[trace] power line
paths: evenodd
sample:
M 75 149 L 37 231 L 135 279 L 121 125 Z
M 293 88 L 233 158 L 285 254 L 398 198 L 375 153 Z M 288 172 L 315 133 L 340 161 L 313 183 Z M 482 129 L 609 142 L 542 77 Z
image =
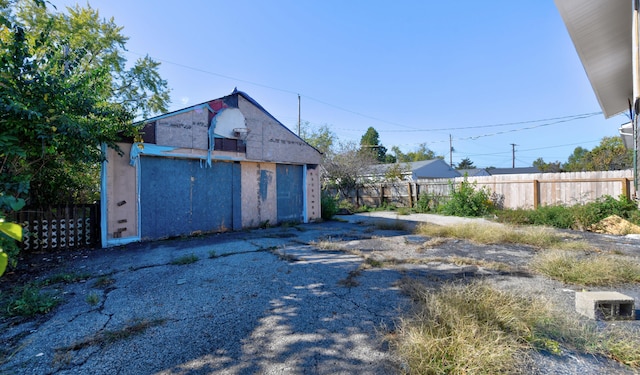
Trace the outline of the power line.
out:
M 409 130 L 381 130 L 378 132 L 430 132 L 475 129 L 500 127 L 517 125 L 549 121 L 556 121 L 550 123 L 537 125 L 523 128 L 463 138 L 459 138 L 454 140 L 466 140 L 497 135 L 524 130 L 528 130 L 591 117 L 602 114 L 602 112 L 596 112 L 543 119 L 504 123 L 443 128 L 429 129 L 422 129 L 395 122 L 385 120 L 336 105 L 327 102 L 292 90 L 280 88 L 234 77 L 187 65 L 160 58 L 153 57 L 153 59 L 166 63 L 202 73 L 270 89 L 303 97 L 330 107 L 376 121 L 400 127 L 406 128 Z M 129 53 L 140 56 L 147 56 L 149 55 L 131 51 L 125 51 Z M 351 129 L 338 129 L 344 131 L 362 131 L 361 129 L 357 130 Z
M 419 130 L 414 127 L 381 119 L 355 111 L 329 103 L 316 98 L 293 91 L 251 81 L 213 72 L 203 69 L 194 67 L 160 58 L 153 57 L 153 59 L 169 64 L 192 70 L 198 72 L 245 83 L 278 91 L 301 96 L 305 98 L 322 104 L 331 107 L 350 113 L 380 122 L 410 129 Z M 146 55 L 131 51 L 126 51 L 139 56 L 146 56 Z
M 547 126 L 560 123 L 587 118 L 602 114 L 602 112 L 593 112 L 591 113 L 587 113 L 553 118 L 534 120 L 523 121 L 508 123 L 504 123 L 483 125 L 459 127 L 440 128 L 432 129 L 401 130 L 382 130 L 379 132 L 415 132 L 432 131 L 434 132 L 439 131 L 460 130 L 499 127 L 533 123 L 546 121 L 561 120 L 551 123 L 538 125 L 521 129 L 532 129 L 538 127 Z

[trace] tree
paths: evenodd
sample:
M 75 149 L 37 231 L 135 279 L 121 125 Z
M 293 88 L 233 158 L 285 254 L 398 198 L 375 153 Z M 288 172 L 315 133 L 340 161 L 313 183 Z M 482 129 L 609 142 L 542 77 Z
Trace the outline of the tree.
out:
M 396 156 L 397 162 L 414 162 L 418 161 L 431 160 L 442 157 L 438 156 L 431 150 L 426 146 L 426 143 L 421 143 L 416 150 L 409 152 L 405 154 L 396 146 L 392 146 L 392 151 Z
M 589 170 L 596 171 L 615 170 L 619 170 L 631 168 L 633 165 L 633 155 L 632 151 L 625 148 L 622 139 L 619 137 L 604 137 L 598 146 L 594 147 L 589 153 L 588 158 L 588 164 Z
M 405 174 L 411 172 L 411 169 L 409 165 L 405 163 L 393 163 L 387 170 L 384 177 L 388 181 L 395 181 L 404 180 Z
M 50 204 L 85 199 L 79 192 L 90 191 L 97 185 L 100 164 L 104 156 L 100 148 L 101 143 L 116 149 L 116 142 L 121 135 L 133 135 L 136 129 L 131 125 L 135 118 L 166 110 L 169 99 L 166 81 L 162 80 L 157 71 L 159 64 L 147 57 L 140 59 L 128 70 L 123 53 L 127 38 L 121 34 L 121 29 L 111 20 L 100 19 L 97 9 L 78 7 L 68 9 L 68 14 L 53 13 L 40 2 L 20 1 L 4 4 L 7 17 L 3 18 L 0 33 L 0 109 L 0 133 L 3 194 L 24 198 L 31 204 Z
M 369 152 L 361 152 L 361 149 L 354 143 L 339 143 L 336 148 L 326 156 L 323 165 L 323 175 L 324 187 L 335 187 L 344 197 L 348 196 L 348 191 L 356 188 L 362 185 L 362 176 L 367 173 L 369 166 L 376 163 L 375 155 Z
M 568 157 L 568 161 L 563 166 L 565 170 L 571 172 L 582 171 L 586 171 L 588 168 L 587 163 L 588 165 L 588 158 L 589 150 L 579 146 L 574 149 L 572 154 Z
M 468 158 L 464 158 L 457 164 L 456 169 L 460 170 L 461 169 L 475 169 L 476 167 L 474 166 L 472 161 Z
M 546 163 L 542 157 L 540 157 L 534 161 L 532 165 L 542 172 L 562 172 L 563 170 L 563 166 L 561 162 L 559 161 Z
M 117 149 L 116 142 L 123 136 L 134 136 L 137 129 L 132 125 L 134 118 L 166 110 L 169 99 L 166 81 L 162 80 L 157 71 L 159 64 L 147 57 L 140 59 L 128 70 L 123 54 L 126 37 L 121 35 L 121 29 L 111 20 L 101 20 L 96 9 L 77 7 L 68 9 L 68 14 L 54 13 L 45 7 L 45 2 L 40 0 L 15 2 L 0 0 L 0 223 L 12 211 L 18 211 L 25 203 L 40 204 L 52 204 L 79 198 L 77 192 L 96 184 L 100 163 L 104 158 L 101 144 Z M 0 233 L 0 253 L 16 251 L 15 243 Z
M 305 122 L 301 127 L 301 138 L 314 147 L 324 155 L 326 155 L 331 152 L 332 148 L 336 142 L 337 137 L 330 128 L 327 124 L 321 126 L 316 130 L 311 130 L 310 127 L 311 127 L 309 122 Z
M 379 134 L 373 127 L 369 127 L 365 133 L 362 137 L 360 143 L 362 152 L 369 152 L 373 153 L 374 157 L 378 162 L 383 163 L 386 161 L 386 156 L 387 150 L 380 142 L 379 138 Z
M 633 155 L 632 151 L 626 149 L 620 137 L 604 137 L 597 146 L 590 150 L 577 146 L 569 157 L 567 163 L 563 166 L 564 170 L 572 172 L 579 171 L 598 171 L 627 169 L 633 167 Z

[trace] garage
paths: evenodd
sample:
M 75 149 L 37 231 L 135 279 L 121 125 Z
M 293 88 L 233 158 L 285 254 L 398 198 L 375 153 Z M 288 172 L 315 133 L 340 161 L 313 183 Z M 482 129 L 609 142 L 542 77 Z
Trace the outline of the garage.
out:
M 147 157 L 142 157 L 140 161 L 140 213 L 141 236 L 144 240 L 186 235 L 201 232 L 219 232 L 235 229 L 234 218 L 239 218 L 239 213 L 234 212 L 234 208 L 239 206 L 240 167 L 238 163 L 228 162 L 213 162 L 211 166 L 204 168 L 199 160 Z

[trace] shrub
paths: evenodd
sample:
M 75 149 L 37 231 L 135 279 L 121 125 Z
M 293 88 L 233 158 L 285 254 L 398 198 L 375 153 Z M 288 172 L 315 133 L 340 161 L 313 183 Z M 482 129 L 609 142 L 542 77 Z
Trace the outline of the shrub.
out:
M 442 206 L 441 212 L 447 215 L 474 217 L 482 216 L 491 212 L 493 207 L 490 198 L 490 194 L 487 188 L 483 188 L 477 189 L 477 183 L 468 183 L 466 176 L 459 186 L 452 186 L 452 192 L 451 199 Z
M 338 204 L 338 200 L 327 192 L 323 191 L 321 195 L 321 215 L 322 219 L 327 220 L 331 220 L 332 217 L 337 213 L 339 209 Z
M 516 225 L 523 225 L 532 224 L 530 218 L 532 210 L 528 210 L 520 208 L 516 209 L 508 209 L 500 210 L 496 211 L 497 221 L 502 223 L 506 223 Z
M 635 224 L 640 224 L 640 213 L 635 203 L 622 195 L 618 201 L 610 196 L 606 196 L 598 199 L 594 202 L 567 207 L 558 205 L 540 207 L 535 210 L 528 210 L 520 209 L 495 211 L 498 217 L 498 221 L 518 225 L 524 225 L 529 224 L 551 226 L 558 228 L 573 229 L 585 229 L 607 217 L 613 215 L 617 215 Z
M 626 219 L 633 219 L 637 217 L 638 208 L 635 203 L 631 201 L 625 196 L 620 196 L 619 200 L 607 195 L 593 202 L 582 205 L 573 206 L 572 210 L 575 217 L 576 223 L 580 228 L 586 228 L 598 222 L 611 215 L 616 215 Z
M 417 202 L 414 209 L 418 213 L 425 213 L 435 211 L 437 208 L 437 202 L 435 197 L 429 194 L 425 193 L 421 193 Z
M 555 206 L 544 206 L 532 211 L 529 217 L 530 223 L 536 225 L 541 225 L 550 226 L 558 228 L 568 229 L 574 227 L 575 221 L 574 215 L 573 215 L 571 210 L 563 206 L 553 205 Z

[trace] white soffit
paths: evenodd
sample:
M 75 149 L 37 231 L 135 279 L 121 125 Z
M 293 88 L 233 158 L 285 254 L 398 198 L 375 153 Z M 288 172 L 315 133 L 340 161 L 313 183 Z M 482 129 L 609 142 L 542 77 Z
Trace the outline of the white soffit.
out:
M 633 0 L 554 0 L 580 58 L 597 98 L 606 118 L 628 110 L 633 88 L 632 59 L 632 28 Z

